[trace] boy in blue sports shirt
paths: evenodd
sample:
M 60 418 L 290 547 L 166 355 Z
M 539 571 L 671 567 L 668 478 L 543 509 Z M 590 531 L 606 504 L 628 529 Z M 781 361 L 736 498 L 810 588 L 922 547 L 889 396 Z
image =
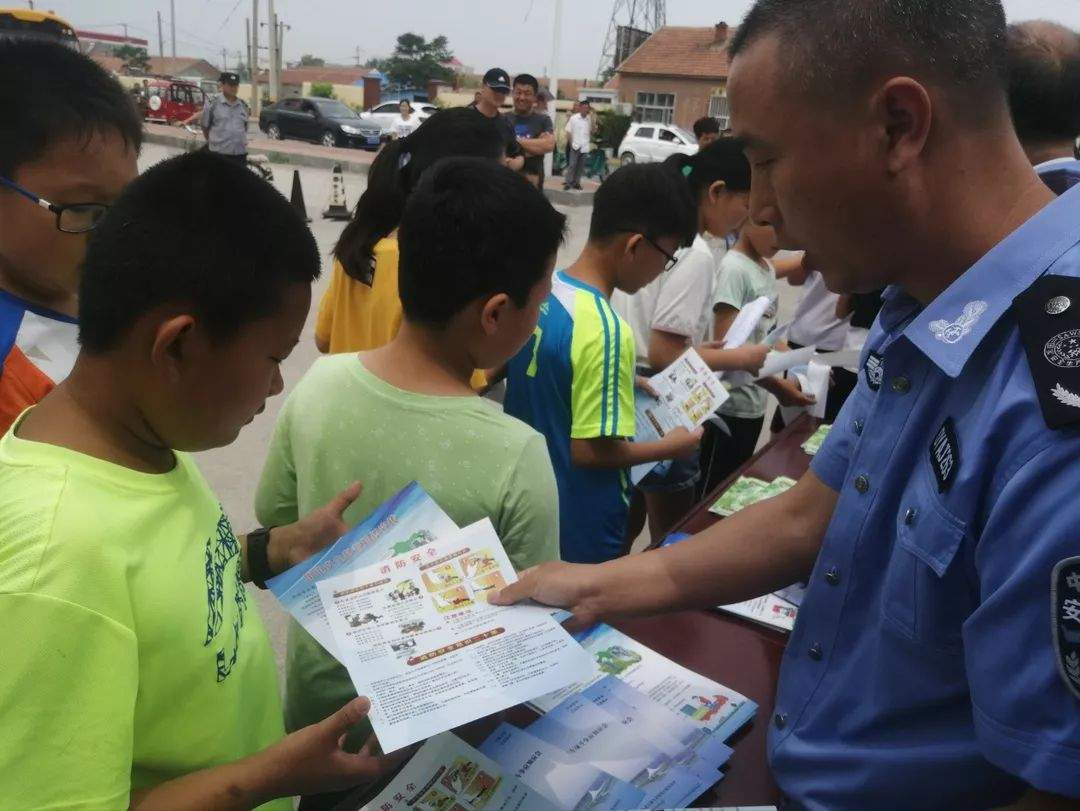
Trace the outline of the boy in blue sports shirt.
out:
M 635 345 L 631 328 L 608 303 L 615 288 L 633 294 L 676 263 L 672 254 L 693 239 L 697 214 L 685 182 L 669 168 L 658 164 L 626 166 L 612 175 L 596 193 L 588 243 L 575 263 L 554 275 L 551 293 L 543 305 L 534 337 L 507 365 L 505 411 L 531 425 L 546 436 L 559 491 L 561 557 L 569 562 L 601 562 L 619 556 L 624 550 L 630 489 L 629 468 L 641 463 L 678 458 L 696 451 L 701 434 L 680 429 L 655 442 L 631 443 L 635 433 L 634 395 Z

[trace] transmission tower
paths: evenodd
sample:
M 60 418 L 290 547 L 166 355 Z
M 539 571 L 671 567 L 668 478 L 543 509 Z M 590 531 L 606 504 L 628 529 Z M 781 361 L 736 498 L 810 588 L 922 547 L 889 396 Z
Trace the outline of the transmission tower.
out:
M 615 0 L 596 77 L 602 81 L 609 77 L 620 62 L 630 55 L 644 40 L 650 34 L 658 30 L 666 24 L 666 0 Z

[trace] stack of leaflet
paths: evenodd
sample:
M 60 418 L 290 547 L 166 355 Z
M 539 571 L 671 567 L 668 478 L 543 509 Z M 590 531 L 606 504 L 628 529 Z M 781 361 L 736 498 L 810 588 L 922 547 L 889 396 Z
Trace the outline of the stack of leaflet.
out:
M 814 434 L 809 437 L 801 446 L 802 450 L 810 456 L 814 456 L 820 449 L 832 428 L 832 424 L 825 424 L 818 427 Z
M 723 517 L 729 516 L 751 505 L 779 495 L 794 486 L 798 482 L 785 476 L 776 477 L 772 482 L 768 483 L 756 478 L 747 476 L 741 476 L 726 490 L 710 508 L 710 512 Z
M 272 579 L 268 585 L 281 604 L 347 669 L 359 694 L 371 697 L 370 721 L 384 751 L 390 752 L 531 699 L 588 676 L 593 662 L 546 608 L 535 605 L 495 606 L 487 602 L 487 595 L 518 579 L 489 519 L 459 530 L 419 485 L 412 483 L 322 554 Z

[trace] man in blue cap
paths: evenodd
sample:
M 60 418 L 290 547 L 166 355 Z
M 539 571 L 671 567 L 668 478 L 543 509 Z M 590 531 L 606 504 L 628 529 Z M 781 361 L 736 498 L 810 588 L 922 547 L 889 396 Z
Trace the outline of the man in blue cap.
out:
M 513 123 L 501 112 L 501 108 L 511 90 L 510 78 L 506 71 L 499 68 L 492 68 L 485 73 L 482 86 L 475 101 L 469 106 L 495 123 L 505 144 L 505 153 L 504 164 L 516 171 L 521 171 L 525 162 L 525 157 L 517 138 Z
M 490 601 L 499 605 L 528 597 L 571 609 L 578 624 L 622 615 L 737 602 L 804 579 L 809 586 L 782 665 L 768 748 L 773 774 L 792 809 L 1074 809 L 1080 796 L 1080 542 L 1073 505 L 1080 485 L 1080 189 L 1057 196 L 1036 175 L 1016 136 L 1008 108 L 1004 9 L 996 0 L 757 0 L 732 40 L 729 88 L 734 134 L 743 139 L 753 170 L 750 216 L 775 228 L 783 247 L 801 247 L 835 292 L 861 293 L 887 285 L 883 308 L 865 346 L 859 382 L 805 476 L 789 492 L 738 513 L 696 537 L 660 550 L 592 566 L 552 563 L 529 570 Z

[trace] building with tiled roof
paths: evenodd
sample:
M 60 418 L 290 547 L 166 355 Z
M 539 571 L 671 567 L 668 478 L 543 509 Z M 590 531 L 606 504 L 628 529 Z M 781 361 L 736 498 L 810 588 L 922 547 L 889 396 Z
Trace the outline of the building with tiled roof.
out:
M 673 123 L 689 129 L 695 120 L 706 115 L 717 117 L 724 128 L 728 125 L 726 86 L 730 66 L 727 48 L 731 30 L 725 22 L 709 27 L 666 26 L 655 32 L 616 68 L 620 101 L 633 105 L 635 120 Z

